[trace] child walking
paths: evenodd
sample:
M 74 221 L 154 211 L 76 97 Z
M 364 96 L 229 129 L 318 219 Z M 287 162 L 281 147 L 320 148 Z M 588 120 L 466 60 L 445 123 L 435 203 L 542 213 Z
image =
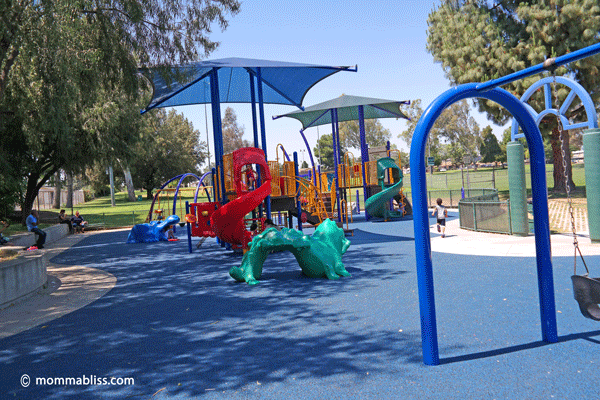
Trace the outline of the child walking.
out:
M 442 205 L 442 201 L 443 202 L 441 198 L 437 198 L 436 203 L 438 204 L 437 205 L 432 213 L 432 216 L 435 216 L 437 213 L 437 231 L 442 233 L 441 237 L 444 238 L 445 236 L 445 229 L 447 214 L 447 209 Z

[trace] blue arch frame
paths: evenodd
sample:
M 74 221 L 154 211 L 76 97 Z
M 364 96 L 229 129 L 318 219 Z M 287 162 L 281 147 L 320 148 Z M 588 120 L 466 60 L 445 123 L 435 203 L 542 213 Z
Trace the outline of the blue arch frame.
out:
M 426 144 L 430 129 L 443 110 L 452 104 L 464 99 L 478 97 L 492 100 L 507 109 L 514 117 L 522 128 L 530 150 L 536 255 L 542 336 L 543 341 L 550 343 L 558 341 L 551 255 L 544 148 L 541 134 L 534 119 L 524 104 L 512 94 L 502 88 L 485 87 L 480 84 L 472 83 L 449 89 L 432 102 L 422 115 L 416 127 L 411 146 L 410 157 L 413 212 L 420 312 L 423 358 L 424 363 L 428 365 L 439 365 L 439 361 L 432 264 L 426 189 L 425 156 Z
M 565 77 L 560 76 L 558 77 L 547 77 L 540 80 L 535 83 L 522 95 L 520 100 L 524 103 L 526 107 L 538 125 L 546 115 L 554 115 L 559 117 L 564 130 L 583 128 L 593 129 L 598 127 L 597 116 L 592 98 L 582 85 L 575 81 Z M 587 118 L 587 122 L 571 124 L 565 114 L 567 110 L 571 105 L 576 96 L 579 97 L 586 112 Z M 569 87 L 571 90 L 560 107 L 559 109 L 553 107 L 551 84 L 555 81 L 559 84 Z M 545 109 L 538 113 L 527 103 L 532 95 L 540 88 L 544 88 Z M 511 130 L 511 139 L 512 141 L 525 136 L 518 131 L 519 126 L 517 121 L 513 119 Z

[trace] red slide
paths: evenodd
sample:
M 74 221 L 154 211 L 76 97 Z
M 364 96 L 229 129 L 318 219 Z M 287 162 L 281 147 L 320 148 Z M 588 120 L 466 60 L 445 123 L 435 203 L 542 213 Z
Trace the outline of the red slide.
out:
M 242 148 L 233 152 L 233 159 L 234 179 L 238 197 L 214 211 L 211 216 L 211 225 L 215 232 L 217 237 L 226 242 L 236 246 L 240 246 L 244 247 L 251 239 L 251 235 L 245 226 L 244 219 L 246 215 L 260 205 L 266 197 L 271 194 L 271 177 L 269 168 L 262 150 L 255 148 Z M 244 187 L 241 179 L 243 166 L 257 164 L 260 166 L 261 179 L 261 186 L 252 191 L 248 191 Z

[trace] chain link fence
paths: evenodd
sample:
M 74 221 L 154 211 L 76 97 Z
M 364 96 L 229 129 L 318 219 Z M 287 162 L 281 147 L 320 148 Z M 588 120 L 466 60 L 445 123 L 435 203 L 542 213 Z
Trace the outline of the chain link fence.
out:
M 480 189 L 446 189 L 427 190 L 428 207 L 431 208 L 437 206 L 436 199 L 441 197 L 443 206 L 454 208 L 458 207 L 460 202 L 464 198 L 477 198 L 495 195 L 496 199 L 498 199 L 498 193 L 496 189 L 482 188 Z M 404 192 L 408 199 L 412 199 L 410 190 Z
M 489 191 L 487 193 L 475 196 L 466 197 L 458 203 L 460 228 L 465 229 L 484 232 L 512 234 L 510 211 L 510 201 L 499 201 L 498 192 L 494 189 L 483 189 Z

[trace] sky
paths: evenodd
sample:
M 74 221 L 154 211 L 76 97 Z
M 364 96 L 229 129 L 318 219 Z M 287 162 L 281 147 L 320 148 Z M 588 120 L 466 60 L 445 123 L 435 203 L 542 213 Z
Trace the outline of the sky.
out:
M 337 66 L 358 66 L 358 72 L 339 72 L 318 83 L 308 91 L 303 103 L 305 107 L 335 98 L 343 94 L 399 101 L 421 99 L 423 108 L 450 87 L 442 68 L 426 50 L 427 36 L 427 17 L 438 2 L 415 0 L 344 0 L 307 0 L 299 1 L 277 0 L 242 0 L 240 13 L 229 18 L 229 27 L 223 32 L 217 27 L 210 36 L 212 40 L 220 42 L 219 48 L 206 59 L 236 57 Z M 301 162 L 309 158 L 299 132 L 302 126 L 298 120 L 288 118 L 273 120 L 271 116 L 284 114 L 299 109 L 293 106 L 267 105 L 265 111 L 268 160 L 275 160 L 275 148 L 281 143 L 288 153 L 297 151 Z M 207 141 L 207 119 L 209 132 L 208 139 L 211 155 L 214 154 L 210 105 L 206 106 L 207 118 L 204 105 L 176 107 L 200 132 L 202 140 Z M 245 131 L 244 138 L 253 142 L 251 104 L 222 104 L 222 116 L 227 105 L 232 107 Z M 381 119 L 382 124 L 393 134 L 390 142 L 408 152 L 408 146 L 398 135 L 407 128 L 403 119 Z M 316 145 L 318 136 L 332 132 L 329 124 L 317 128 L 308 128 L 305 133 L 312 150 Z M 499 138 L 504 128 L 495 126 L 473 108 L 471 114 L 482 128 L 490 124 Z

